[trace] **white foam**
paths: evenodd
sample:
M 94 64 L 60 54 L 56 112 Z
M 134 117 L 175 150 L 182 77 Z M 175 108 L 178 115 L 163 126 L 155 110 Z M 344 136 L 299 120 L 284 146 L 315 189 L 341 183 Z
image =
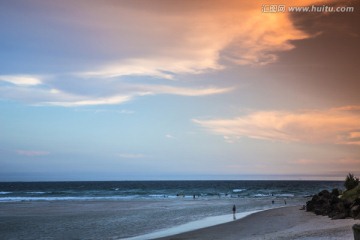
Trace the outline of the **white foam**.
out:
M 124 238 L 121 240 L 140 240 L 151 239 L 169 236 L 198 229 L 199 229 L 216 225 L 229 222 L 234 221 L 233 216 L 232 214 L 229 214 L 225 215 L 209 217 L 200 220 L 194 221 L 184 224 L 166 229 L 161 230 L 151 233 L 143 235 L 128 238 Z M 251 211 L 247 212 L 239 213 L 236 214 L 236 219 L 240 219 L 245 217 L 256 212 L 262 211 L 261 210 L 257 210 L 255 211 Z
M 241 192 L 247 190 L 245 189 L 233 189 L 232 191 L 235 193 Z
M 255 194 L 254 197 L 268 197 L 272 195 L 269 194 Z
M 294 194 L 277 194 L 274 196 L 287 197 L 294 197 Z
M 162 194 L 152 194 L 150 195 L 149 196 L 149 197 L 154 198 L 165 198 L 169 196 Z
M 119 196 L 110 196 L 108 197 L 2 197 L 0 198 L 0 202 L 12 202 L 31 201 L 72 201 L 101 200 L 123 200 L 132 199 L 135 197 L 133 196 L 123 196 L 125 197 Z

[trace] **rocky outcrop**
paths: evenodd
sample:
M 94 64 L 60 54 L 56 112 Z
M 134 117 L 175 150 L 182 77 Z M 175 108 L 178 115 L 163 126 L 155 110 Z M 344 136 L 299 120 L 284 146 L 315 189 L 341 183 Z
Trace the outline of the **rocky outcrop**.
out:
M 306 203 L 306 210 L 314 213 L 318 215 L 328 216 L 333 219 L 342 219 L 350 217 L 356 219 L 360 219 L 360 198 L 356 198 L 355 200 L 351 201 L 347 199 L 343 199 L 339 197 L 339 190 L 335 189 L 331 192 L 324 190 L 313 196 L 311 200 Z

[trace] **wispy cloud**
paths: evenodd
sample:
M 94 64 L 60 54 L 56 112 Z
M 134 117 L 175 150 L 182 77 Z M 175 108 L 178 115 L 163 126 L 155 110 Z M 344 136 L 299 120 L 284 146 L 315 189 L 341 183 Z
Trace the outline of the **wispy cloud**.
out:
M 85 96 L 63 95 L 65 94 L 59 95 L 59 101 L 45 101 L 38 104 L 43 105 L 48 105 L 68 107 L 84 106 L 95 105 L 108 105 L 121 104 L 127 102 L 136 98 L 145 96 L 150 95 L 155 95 L 164 94 L 186 96 L 203 96 L 226 93 L 233 90 L 233 88 L 218 88 L 214 87 L 204 88 L 192 88 L 176 87 L 164 85 L 148 85 L 126 84 L 126 90 L 123 90 L 123 95 L 119 95 L 111 96 L 111 93 L 104 93 L 110 95 L 103 97 Z M 75 99 L 81 99 L 79 100 L 73 100 Z
M 220 94 L 229 92 L 235 89 L 233 87 L 223 88 L 216 87 L 192 88 L 177 87 L 162 85 L 144 85 L 140 87 L 142 88 L 143 92 L 147 92 L 155 94 L 168 94 L 186 96 L 202 96 Z
M 0 87 L 0 97 L 7 99 L 19 101 L 34 105 L 43 106 L 81 107 L 99 105 L 109 105 L 122 104 L 140 97 L 151 95 L 155 95 L 164 94 L 186 96 L 190 97 L 214 95 L 215 94 L 221 94 L 232 91 L 234 88 L 230 87 L 226 88 L 214 87 L 183 87 L 168 85 L 140 84 L 124 83 L 120 81 L 114 82 L 111 81 L 107 82 L 100 80 L 95 80 L 87 85 L 84 81 L 79 88 L 74 88 L 70 90 L 60 82 L 54 81 L 47 82 L 46 84 L 39 84 L 30 88 L 22 85 L 4 86 Z M 102 88 L 100 96 L 98 92 L 100 88 Z
M 176 137 L 170 134 L 166 134 L 165 137 L 169 139 L 176 139 Z
M 106 65 L 96 70 L 89 71 L 75 74 L 79 76 L 90 77 L 94 77 L 109 78 L 132 75 L 133 76 L 151 76 L 159 78 L 168 79 L 173 79 L 175 74 L 197 74 L 201 73 L 206 69 L 219 69 L 223 68 L 219 65 L 214 63 L 210 65 L 211 64 L 203 64 L 199 61 L 195 62 L 191 59 L 164 58 L 158 58 L 160 59 L 155 58 L 143 59 L 132 59 L 120 61 L 119 63 L 113 63 L 110 65 Z
M 77 101 L 66 101 L 66 100 L 54 102 L 47 102 L 39 103 L 42 105 L 51 105 L 55 106 L 72 107 L 86 106 L 93 105 L 109 105 L 120 104 L 128 101 L 131 100 L 131 96 L 123 96 L 119 95 L 121 96 L 114 96 L 102 98 L 96 98 L 83 100 Z
M 51 153 L 46 151 L 42 151 L 26 150 L 18 150 L 16 151 L 18 155 L 29 156 L 27 157 L 42 156 L 48 155 Z
M 252 112 L 246 115 L 230 119 L 216 119 L 206 120 L 194 119 L 193 122 L 198 124 L 215 134 L 224 136 L 225 140 L 229 141 L 241 137 L 247 137 L 257 139 L 290 142 L 321 143 L 360 145 L 360 113 L 357 111 L 350 111 L 344 108 L 335 108 L 324 110 L 307 110 L 290 112 L 286 111 L 258 111 Z
M 0 81 L 2 81 L 10 83 L 15 85 L 26 86 L 33 86 L 37 85 L 42 84 L 42 81 L 40 77 L 39 76 L 25 75 L 0 75 Z

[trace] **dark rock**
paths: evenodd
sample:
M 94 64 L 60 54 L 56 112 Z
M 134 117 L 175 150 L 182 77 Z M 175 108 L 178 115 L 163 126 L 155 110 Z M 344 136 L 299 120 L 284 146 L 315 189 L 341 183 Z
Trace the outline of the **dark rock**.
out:
M 330 192 L 326 190 L 322 190 L 318 195 L 321 197 L 329 198 L 330 196 Z
M 347 216 L 348 215 L 344 212 L 340 213 L 339 213 L 333 217 L 332 218 L 333 220 L 340 219 L 345 219 Z
M 308 201 L 306 204 L 306 211 L 310 211 L 310 212 L 314 211 L 314 202 L 312 201 Z
M 314 202 L 318 201 L 320 198 L 318 195 L 315 195 L 313 196 L 311 201 Z
M 339 198 L 340 191 L 337 189 L 333 189 L 331 192 L 324 190 L 313 196 L 312 196 L 311 200 L 306 203 L 306 211 L 313 212 L 318 215 L 326 215 L 333 219 L 343 219 L 349 217 L 360 219 L 360 196 L 354 200 Z
M 332 195 L 336 197 L 338 197 L 340 195 L 340 191 L 336 188 L 332 190 L 331 195 Z
M 334 206 L 336 211 L 339 212 L 344 212 L 345 210 L 344 201 L 343 203 L 342 201 L 338 203 Z
M 340 202 L 340 198 L 339 200 L 338 196 L 332 195 L 330 200 L 330 204 L 332 205 L 336 204 Z
M 358 216 L 360 213 L 360 206 L 358 205 L 353 206 L 350 210 L 350 217 L 354 218 Z
M 325 216 L 326 215 L 334 219 L 342 219 L 350 216 L 350 210 L 353 206 L 351 205 L 354 203 L 338 198 L 339 191 L 335 188 L 331 193 L 325 189 L 318 194 L 313 196 L 311 200 L 306 203 L 306 210 L 313 212 L 317 215 L 321 215 Z M 360 213 L 360 207 L 352 209 L 351 215 L 354 216 L 358 214 L 358 208 Z
M 315 208 L 314 211 L 315 214 L 318 215 L 323 215 L 323 209 L 321 208 Z
M 352 205 L 352 202 L 348 200 L 345 200 L 343 201 L 344 205 L 345 209 L 351 210 L 350 209 Z
M 333 211 L 329 212 L 328 216 L 331 218 L 332 218 L 338 214 L 334 209 Z
M 360 225 L 358 224 L 354 224 L 352 227 L 353 232 L 354 236 L 354 240 L 360 240 Z
M 360 198 L 358 198 L 353 201 L 353 205 L 360 205 Z

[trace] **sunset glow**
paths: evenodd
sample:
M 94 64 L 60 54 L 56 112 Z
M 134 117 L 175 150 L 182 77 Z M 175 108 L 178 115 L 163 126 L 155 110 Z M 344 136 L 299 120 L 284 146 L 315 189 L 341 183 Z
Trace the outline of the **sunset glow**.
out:
M 168 1 L 157 0 L 143 1 L 114 0 L 47 1 L 37 0 L 23 1 L 15 0 L 0 3 L 1 49 L 0 66 L 0 168 L 2 180 L 82 180 L 184 179 L 340 179 L 349 171 L 360 174 L 360 90 L 359 3 L 351 1 L 280 1 L 275 6 L 284 6 L 284 12 L 264 12 L 266 5 L 274 4 L 262 1 Z M 354 12 L 290 12 L 289 7 L 316 6 L 354 7 Z

